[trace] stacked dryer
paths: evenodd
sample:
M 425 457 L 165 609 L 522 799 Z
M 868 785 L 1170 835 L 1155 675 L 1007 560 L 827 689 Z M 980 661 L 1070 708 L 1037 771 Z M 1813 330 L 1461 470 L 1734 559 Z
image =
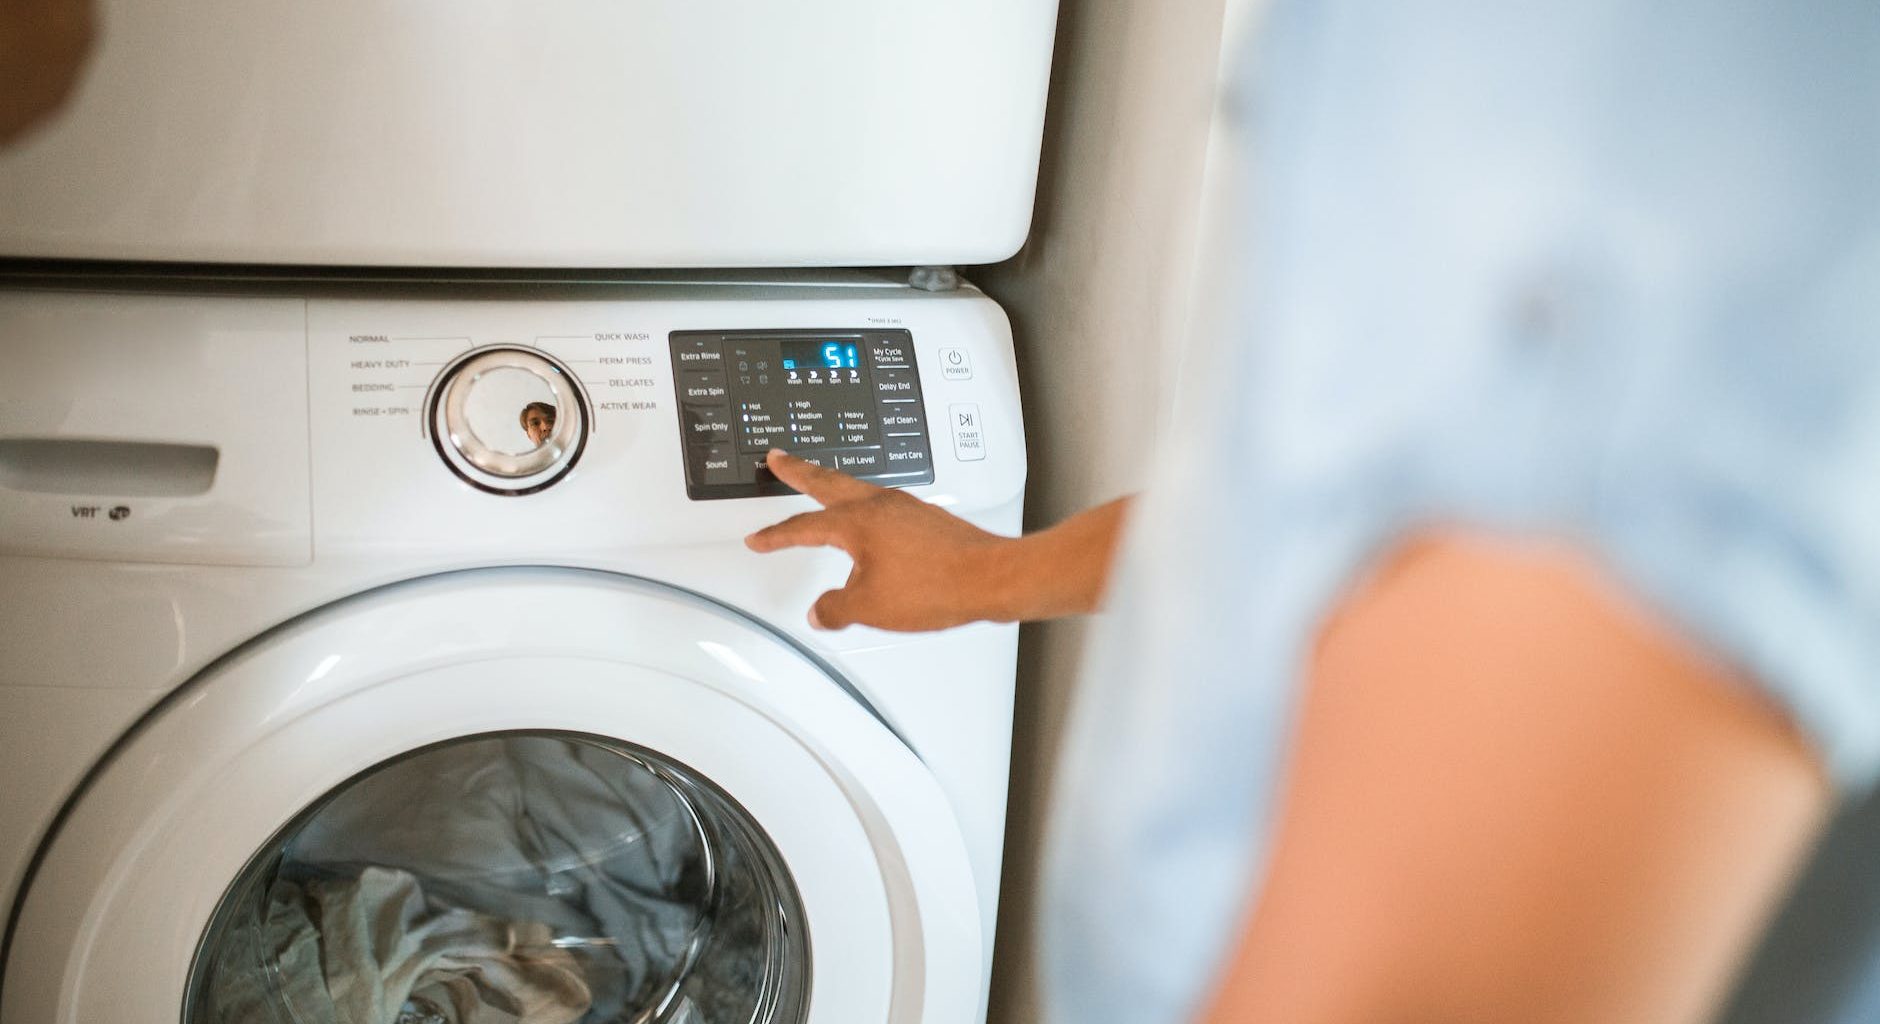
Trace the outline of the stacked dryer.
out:
M 856 0 L 673 7 L 376 1 L 346 4 L 105 2 L 104 43 L 64 119 L 0 158 L 0 549 L 0 819 L 0 1024 L 573 1022 L 970 1024 L 983 1019 L 998 890 L 1016 632 L 988 624 L 919 637 L 807 628 L 806 607 L 848 571 L 835 551 L 750 555 L 743 534 L 812 505 L 768 477 L 762 455 L 773 444 L 938 503 L 998 532 L 1018 530 L 1026 461 L 1009 325 L 976 290 L 916 290 L 896 265 L 989 263 L 1015 251 L 1029 224 L 1055 6 L 1050 0 L 899 6 Z

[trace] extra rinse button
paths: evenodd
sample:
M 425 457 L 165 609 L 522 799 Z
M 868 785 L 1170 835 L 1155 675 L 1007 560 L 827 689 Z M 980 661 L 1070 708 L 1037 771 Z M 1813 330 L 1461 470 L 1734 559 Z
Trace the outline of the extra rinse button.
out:
M 958 461 L 979 461 L 985 458 L 985 446 L 978 404 L 954 404 L 949 406 L 949 418 L 951 422 L 955 456 Z

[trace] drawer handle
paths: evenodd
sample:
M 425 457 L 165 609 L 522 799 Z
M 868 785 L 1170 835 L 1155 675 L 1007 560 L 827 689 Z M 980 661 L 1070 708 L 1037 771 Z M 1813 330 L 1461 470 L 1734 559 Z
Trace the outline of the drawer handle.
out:
M 17 491 L 81 496 L 186 497 L 206 494 L 212 486 L 219 461 L 219 450 L 208 446 L 132 441 L 50 438 L 0 438 L 0 488 Z

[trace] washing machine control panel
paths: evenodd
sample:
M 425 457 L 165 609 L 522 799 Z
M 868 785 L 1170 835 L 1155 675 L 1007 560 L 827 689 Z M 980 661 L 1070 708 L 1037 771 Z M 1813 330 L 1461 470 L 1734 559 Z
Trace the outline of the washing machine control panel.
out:
M 932 454 L 911 334 L 907 331 L 854 330 L 674 331 L 669 336 L 679 412 L 688 496 L 697 500 L 794 493 L 770 474 L 762 463 L 773 445 L 823 466 L 890 487 L 932 483 Z
M 490 346 L 463 353 L 445 367 L 430 390 L 426 406 L 431 438 L 447 465 L 467 482 L 492 493 L 514 495 L 533 493 L 555 483 L 573 467 L 586 444 L 588 413 L 585 399 L 570 370 L 545 352 L 521 346 Z

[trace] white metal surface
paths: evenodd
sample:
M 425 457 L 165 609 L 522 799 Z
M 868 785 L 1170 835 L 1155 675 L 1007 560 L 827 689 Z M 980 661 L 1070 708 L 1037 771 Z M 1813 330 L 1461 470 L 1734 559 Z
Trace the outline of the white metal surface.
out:
M 851 681 L 917 751 L 959 823 L 980 923 L 979 1013 L 983 1012 L 1002 845 L 1016 630 L 986 625 L 909 638 L 856 629 L 830 634 L 809 631 L 802 616 L 816 594 L 847 574 L 846 558 L 827 550 L 756 556 L 741 545 L 745 532 L 812 505 L 800 496 L 693 503 L 685 498 L 665 330 L 890 325 L 912 332 L 934 439 L 936 481 L 914 492 L 999 532 L 1017 532 L 1026 467 L 1009 331 L 997 307 L 973 291 L 938 296 L 903 288 L 707 287 L 528 288 L 526 301 L 493 289 L 470 301 L 449 288 L 367 295 L 331 289 L 208 298 L 155 287 L 134 300 L 95 294 L 0 291 L 0 309 L 14 316 L 58 318 L 140 302 L 138 324 L 106 322 L 35 395 L 73 405 L 89 394 L 134 395 L 139 379 L 181 389 L 178 379 L 152 375 L 185 338 L 285 301 L 304 322 L 298 357 L 268 363 L 266 375 L 303 380 L 303 403 L 262 403 L 238 420 L 219 421 L 198 439 L 218 446 L 302 424 L 277 451 L 285 474 L 304 473 L 312 559 L 303 565 L 132 563 L 135 553 L 81 560 L 0 554 L 0 779 L 0 908 L 13 905 L 22 874 L 57 812 L 105 750 L 163 697 L 266 628 L 369 589 L 456 569 L 508 565 L 580 566 L 626 574 L 709 595 L 788 633 Z M 565 480 L 527 498 L 500 497 L 473 489 L 444 466 L 413 414 L 396 413 L 391 395 L 422 392 L 428 380 L 417 364 L 497 341 L 542 346 L 585 376 L 596 411 L 588 452 Z M 956 460 L 944 420 L 950 405 L 971 402 L 983 413 L 985 458 Z M 117 421 L 111 436 L 128 440 L 159 432 L 163 402 Z M 941 347 L 967 350 L 975 371 L 970 381 L 945 381 L 934 368 Z M 248 373 L 206 374 L 209 392 L 249 386 Z M 19 519 L 1 487 L 0 537 L 11 536 Z M 417 736 L 420 727 L 391 715 L 393 734 Z M 185 767 L 194 742 L 167 751 Z M 105 503 L 120 497 L 100 492 L 71 498 Z M 936 1015 L 931 1024 L 979 1019 Z
M 213 447 L 219 454 L 209 489 L 200 493 L 165 493 L 146 479 L 116 491 L 72 490 L 60 485 L 58 473 L 41 466 L 29 485 L 0 473 L 0 554 L 207 564 L 304 565 L 310 557 L 304 303 L 288 300 L 159 299 L 141 296 L 38 295 L 29 300 L 0 291 L 0 441 L 163 442 Z M 31 450 L 10 449 L 22 463 L 34 459 Z M 138 465 L 134 455 L 119 466 L 128 473 Z
M 994 262 L 1015 252 L 1029 230 L 1057 0 L 959 0 L 943 3 L 825 0 L 647 4 L 592 0 L 547 4 L 499 0 L 351 0 L 311 4 L 280 0 L 102 0 L 103 38 L 75 102 L 57 123 L 0 158 L 0 255 L 268 263 L 478 266 L 840 266 Z

